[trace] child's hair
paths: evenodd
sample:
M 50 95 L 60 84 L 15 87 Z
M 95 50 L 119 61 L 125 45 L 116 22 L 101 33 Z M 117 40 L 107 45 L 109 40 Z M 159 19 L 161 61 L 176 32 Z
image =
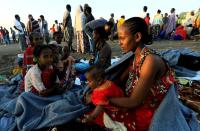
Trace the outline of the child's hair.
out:
M 56 31 L 58 32 L 54 32 L 53 35 L 53 37 L 54 41 L 56 36 L 60 36 L 63 37 L 63 33 L 60 31 Z
M 100 83 L 104 81 L 105 79 L 105 70 L 102 68 L 97 67 L 99 66 L 94 66 L 90 67 L 88 71 L 86 73 L 86 77 L 90 77 L 91 78 L 96 82 L 100 82 Z
M 32 32 L 29 36 L 30 43 L 31 42 L 33 42 L 33 38 L 36 36 L 41 36 L 41 34 L 37 32 Z
M 35 48 L 33 53 L 34 57 L 34 58 L 38 59 L 42 51 L 42 50 L 47 49 L 53 50 L 52 49 L 49 45 L 37 45 Z M 37 61 L 36 61 L 37 63 L 39 62 Z

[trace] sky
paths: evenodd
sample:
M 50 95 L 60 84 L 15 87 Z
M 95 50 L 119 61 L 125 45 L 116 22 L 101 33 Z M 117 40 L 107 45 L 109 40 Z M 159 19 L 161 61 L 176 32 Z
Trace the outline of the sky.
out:
M 100 17 L 104 17 L 104 18 L 109 20 L 111 12 L 115 14 L 115 20 L 120 18 L 121 15 L 125 15 L 126 19 L 134 16 L 138 16 L 142 11 L 142 9 L 144 5 L 148 6 L 148 12 L 150 13 L 151 19 L 151 21 L 153 17 L 158 9 L 161 9 L 161 13 L 169 13 L 169 12 L 171 8 L 176 8 L 176 13 L 180 14 L 178 13 L 185 11 L 197 10 L 200 6 L 200 0 L 0 0 L 0 26 L 2 26 L 8 28 L 13 27 L 14 21 L 14 15 L 18 13 L 21 18 L 21 21 L 25 23 L 26 24 L 28 20 L 28 14 L 32 14 L 35 19 L 38 19 L 41 14 L 44 15 L 45 19 L 47 20 L 49 24 L 49 28 L 51 27 L 55 19 L 59 21 L 59 23 L 62 22 L 63 15 L 66 8 L 66 4 L 70 4 L 72 8 L 71 17 L 72 15 L 72 22 L 74 23 L 75 12 L 79 4 L 80 5 L 84 5 L 85 3 L 89 4 L 92 8 L 92 12 L 95 18 L 97 19 Z

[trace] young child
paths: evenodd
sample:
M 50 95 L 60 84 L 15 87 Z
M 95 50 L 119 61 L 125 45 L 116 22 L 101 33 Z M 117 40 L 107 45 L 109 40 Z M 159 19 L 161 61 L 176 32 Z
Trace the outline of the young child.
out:
M 42 44 L 43 44 L 43 39 L 40 33 L 34 32 L 29 35 L 30 44 L 27 49 L 26 49 L 24 53 L 23 64 L 23 78 L 26 74 L 26 73 L 31 67 L 32 66 L 34 65 L 33 54 L 35 46 Z
M 87 115 L 86 116 L 83 120 L 83 122 L 90 122 L 95 121 L 96 118 L 99 119 L 98 117 L 105 111 L 106 113 L 115 112 L 118 110 L 117 108 L 110 105 L 108 99 L 108 98 L 113 97 L 118 97 L 123 96 L 123 91 L 112 82 L 108 80 L 105 80 L 105 72 L 103 69 L 93 66 L 86 72 L 86 78 L 88 82 L 88 86 L 90 87 L 92 91 L 91 94 L 87 95 L 89 94 L 86 95 L 85 100 L 86 104 L 92 103 L 96 106 L 94 110 L 91 114 Z M 96 122 L 101 125 L 102 125 L 101 121 L 100 123 Z
M 55 68 L 58 76 L 61 81 L 68 79 L 69 78 L 66 78 L 69 73 L 70 69 L 71 63 L 68 62 L 68 58 L 70 57 L 69 54 L 70 54 L 68 48 L 64 46 L 65 47 L 61 46 L 61 44 L 63 37 L 63 33 L 61 32 L 55 32 L 53 35 L 53 37 L 55 41 L 50 45 L 53 50 L 53 65 Z
M 48 96 L 54 94 L 59 82 L 54 69 L 53 68 L 52 64 L 53 60 L 53 52 L 49 45 L 39 45 L 35 47 L 34 52 L 33 54 L 36 60 L 36 64 L 30 68 L 25 77 L 25 92 L 31 92 L 38 95 L 44 96 Z

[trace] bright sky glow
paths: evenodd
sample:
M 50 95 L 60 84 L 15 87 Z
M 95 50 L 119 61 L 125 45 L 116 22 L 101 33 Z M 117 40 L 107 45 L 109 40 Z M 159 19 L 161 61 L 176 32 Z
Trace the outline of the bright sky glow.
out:
M 13 27 L 14 19 L 14 15 L 18 13 L 21 18 L 21 21 L 25 23 L 26 25 L 28 17 L 27 19 L 28 14 L 32 14 L 35 19 L 38 19 L 39 15 L 43 14 L 48 22 L 49 24 L 49 29 L 54 20 L 58 20 L 60 23 L 62 20 L 63 15 L 66 5 L 66 4 L 70 4 L 72 7 L 72 20 L 74 17 L 76 9 L 79 4 L 83 5 L 87 2 L 92 8 L 92 12 L 95 18 L 103 17 L 107 19 L 109 19 L 111 13 L 115 13 L 115 21 L 117 18 L 118 20 L 121 15 L 125 15 L 126 18 L 128 18 L 139 15 L 144 5 L 148 6 L 148 12 L 150 13 L 151 19 L 152 19 L 158 9 L 161 9 L 162 13 L 169 13 L 170 10 L 173 6 L 176 10 L 176 13 L 179 13 L 185 11 L 197 10 L 200 6 L 200 0 L 0 0 L 0 26 L 7 27 L 7 28 L 12 27 Z

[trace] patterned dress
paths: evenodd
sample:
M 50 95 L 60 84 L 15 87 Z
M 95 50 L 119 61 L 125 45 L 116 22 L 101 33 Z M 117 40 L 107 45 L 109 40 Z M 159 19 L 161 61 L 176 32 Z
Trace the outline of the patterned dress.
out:
M 170 69 L 168 65 L 166 63 L 167 70 L 164 75 L 159 78 L 160 79 L 155 80 L 149 94 L 143 104 L 138 107 L 134 109 L 133 113 L 135 125 L 134 125 L 136 130 L 147 130 L 150 124 L 155 111 L 156 110 L 163 99 L 169 88 L 175 81 L 175 79 L 174 72 Z M 125 91 L 127 96 L 130 96 L 139 79 L 140 74 L 142 65 L 147 55 L 148 56 L 150 54 L 158 55 L 156 52 L 146 47 L 145 46 L 141 52 L 140 59 L 140 60 L 138 65 L 135 64 L 135 60 L 134 59 L 133 65 L 130 66 L 129 71 L 129 77 L 126 84 L 126 88 Z
M 169 88 L 175 81 L 174 76 L 174 72 L 170 69 L 168 65 L 166 63 L 167 70 L 165 74 L 154 82 L 149 94 L 142 104 L 136 108 L 128 110 L 110 110 L 112 109 L 109 104 L 107 100 L 108 97 L 109 99 L 112 95 L 113 96 L 117 97 L 117 95 L 113 95 L 117 88 L 113 88 L 112 86 L 108 86 L 107 88 L 97 88 L 93 93 L 92 97 L 92 101 L 94 105 L 98 105 L 100 103 L 105 106 L 105 112 L 112 120 L 113 121 L 121 123 L 127 130 L 128 131 L 141 131 L 148 130 L 150 124 L 155 111 L 159 106 L 159 105 L 163 99 Z M 145 59 L 149 54 L 153 54 L 158 55 L 157 53 L 152 50 L 151 50 L 146 47 L 145 46 L 141 53 L 140 60 L 139 64 L 135 66 L 135 62 L 130 66 L 129 71 L 129 77 L 126 84 L 126 88 L 125 90 L 126 96 L 130 96 L 139 79 L 140 71 L 142 70 L 140 70 Z M 95 121 L 95 123 L 101 126 L 107 127 L 104 118 L 102 113 L 101 115 L 99 115 Z M 109 84 L 105 84 L 103 85 L 107 85 Z

